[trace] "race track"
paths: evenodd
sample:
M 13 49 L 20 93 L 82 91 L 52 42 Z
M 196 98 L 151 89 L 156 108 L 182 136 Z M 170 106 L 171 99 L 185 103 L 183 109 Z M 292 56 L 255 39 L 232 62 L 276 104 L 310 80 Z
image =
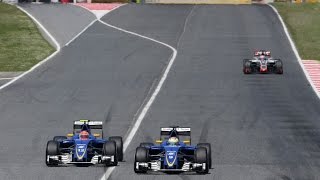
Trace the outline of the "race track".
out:
M 261 5 L 182 5 L 140 5 L 128 4 L 106 15 L 102 20 L 111 24 L 167 43 L 177 49 L 178 55 L 165 83 L 125 153 L 125 159 L 112 173 L 109 179 L 167 179 L 276 180 L 305 179 L 312 180 L 320 177 L 320 133 L 320 103 L 307 81 L 292 51 L 278 19 L 270 7 Z M 0 115 L 1 119 L 0 134 L 2 139 L 0 145 L 0 179 L 99 179 L 107 169 L 102 167 L 58 167 L 50 168 L 45 166 L 45 150 L 46 142 L 55 135 L 70 133 L 73 120 L 84 118 L 105 120 L 105 134 L 110 135 L 126 135 L 138 110 L 148 96 L 159 79 L 172 53 L 170 49 L 157 43 L 121 32 L 96 22 L 69 46 L 63 48 L 59 54 L 43 66 L 1 91 L 0 98 Z M 191 126 L 193 143 L 208 142 L 212 144 L 213 169 L 206 175 L 192 175 L 186 174 L 170 175 L 155 173 L 144 175 L 136 175 L 133 171 L 133 160 L 135 149 L 141 142 L 155 140 L 159 135 L 159 128 L 170 125 Z M 284 75 L 243 75 L 242 70 L 242 59 L 251 57 L 253 49 L 270 49 L 274 57 L 281 58 L 284 63 Z
M 238 180 L 283 179 L 316 179 L 320 176 L 319 169 L 319 148 L 318 143 L 320 138 L 319 129 L 319 114 L 320 103 L 308 83 L 292 51 L 278 19 L 270 7 L 266 6 L 213 6 L 195 6 L 189 8 L 189 17 L 186 22 L 185 31 L 178 42 L 177 35 L 170 38 L 160 36 L 156 33 L 172 32 L 170 17 L 171 13 L 158 7 L 146 6 L 142 7 L 126 6 L 119 10 L 112 12 L 104 19 L 114 25 L 160 39 L 173 45 L 179 44 L 178 48 L 178 56 L 166 82 L 128 149 L 125 156 L 126 162 L 114 170 L 110 179 L 234 179 Z M 134 152 L 140 142 L 151 142 L 159 137 L 159 128 L 170 125 L 190 126 L 192 130 L 192 138 L 194 143 L 203 142 L 210 142 L 213 147 L 213 168 L 208 175 L 201 176 L 148 174 L 149 175 L 136 175 L 133 171 Z M 243 58 L 251 57 L 253 49 L 271 49 L 273 56 L 283 59 L 285 66 L 285 75 L 243 75 L 241 70 Z M 129 18 L 139 16 L 147 13 L 147 26 L 138 18 Z M 157 22 L 163 19 L 162 23 Z M 185 21 L 181 20 L 177 24 Z

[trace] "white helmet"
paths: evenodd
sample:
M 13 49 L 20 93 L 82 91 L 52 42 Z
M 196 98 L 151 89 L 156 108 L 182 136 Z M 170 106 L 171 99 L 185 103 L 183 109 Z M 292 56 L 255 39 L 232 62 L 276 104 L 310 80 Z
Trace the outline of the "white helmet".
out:
M 177 145 L 179 141 L 180 140 L 176 137 L 171 137 L 168 139 L 168 143 L 171 145 Z

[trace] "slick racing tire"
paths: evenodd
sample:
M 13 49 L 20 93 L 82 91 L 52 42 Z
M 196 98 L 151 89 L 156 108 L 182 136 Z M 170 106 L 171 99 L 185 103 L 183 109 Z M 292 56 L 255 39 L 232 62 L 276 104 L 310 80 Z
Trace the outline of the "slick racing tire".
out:
M 51 140 L 47 142 L 46 153 L 46 165 L 49 166 L 56 166 L 59 164 L 57 163 L 59 162 L 50 160 L 48 161 L 47 159 L 48 155 L 52 155 L 52 156 L 61 154 L 59 152 L 59 142 L 52 140 Z
M 275 72 L 278 74 L 283 74 L 283 64 L 281 60 L 279 60 L 275 62 Z
M 248 59 L 244 59 L 243 62 L 243 70 L 244 74 L 251 74 L 252 72 L 251 64 L 249 60 Z
M 200 164 L 205 163 L 206 165 L 205 170 L 202 169 L 202 168 L 196 171 L 199 174 L 207 174 L 209 172 L 209 168 L 208 161 L 209 161 L 207 155 L 207 149 L 204 147 L 198 147 L 195 151 L 195 162 Z
M 54 136 L 53 140 L 56 141 L 62 141 L 68 138 L 65 136 Z
M 114 156 L 114 162 L 110 165 L 116 166 L 118 165 L 118 161 L 117 152 L 116 142 L 112 141 L 108 141 L 104 143 L 103 147 L 102 152 L 104 156 Z M 106 167 L 107 166 L 111 164 L 106 163 Z
M 137 169 L 136 166 L 137 162 L 144 163 L 150 162 L 149 161 L 149 156 L 148 152 L 149 153 L 147 148 L 145 147 L 137 147 L 136 150 L 135 156 L 134 169 L 135 173 L 146 173 L 147 171 L 147 169 L 140 169 L 142 168 Z
M 205 147 L 207 151 L 208 163 L 210 170 L 212 168 L 212 164 L 211 149 L 211 144 L 209 143 L 201 143 L 197 144 L 197 147 Z
M 154 144 L 149 142 L 144 142 L 139 144 L 141 145 L 138 147 L 142 147 L 151 148 L 149 147 L 154 146 Z
M 117 149 L 117 153 L 118 161 L 123 161 L 123 142 L 122 137 L 118 136 L 111 136 L 113 137 L 109 137 L 109 138 L 110 141 L 114 141 L 116 144 Z

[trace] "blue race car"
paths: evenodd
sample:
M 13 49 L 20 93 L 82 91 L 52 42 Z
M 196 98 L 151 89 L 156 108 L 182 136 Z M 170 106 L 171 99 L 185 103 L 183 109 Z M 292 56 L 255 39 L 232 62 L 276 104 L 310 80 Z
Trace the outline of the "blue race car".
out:
M 188 172 L 193 171 L 200 174 L 205 174 L 209 172 L 209 168 L 211 168 L 211 145 L 208 143 L 200 143 L 196 146 L 191 146 L 191 128 L 173 127 L 167 128 L 161 128 L 160 140 L 155 141 L 161 145 L 155 145 L 152 143 L 141 143 L 139 147 L 136 148 L 134 170 L 137 173 L 145 173 L 148 171 L 173 172 Z M 182 140 L 179 139 L 186 138 L 188 139 Z
M 48 141 L 46 151 L 46 164 L 49 166 L 56 166 L 60 164 L 90 165 L 97 164 L 103 164 L 107 166 L 116 166 L 118 163 L 118 161 L 122 161 L 123 157 L 123 145 L 122 138 L 118 136 L 109 137 L 109 139 L 103 139 L 103 121 L 78 120 L 80 121 L 74 121 L 73 130 L 73 134 L 67 134 L 68 137 L 64 136 L 55 136 L 52 140 Z M 101 133 L 93 133 L 93 131 L 97 131 Z

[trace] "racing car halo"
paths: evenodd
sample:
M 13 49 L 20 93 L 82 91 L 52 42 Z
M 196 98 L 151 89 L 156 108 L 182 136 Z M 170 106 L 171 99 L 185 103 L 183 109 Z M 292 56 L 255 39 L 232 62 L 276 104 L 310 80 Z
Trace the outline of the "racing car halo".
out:
M 209 172 L 209 168 L 211 168 L 211 145 L 208 143 L 200 143 L 195 146 L 191 146 L 191 128 L 175 127 L 171 127 L 167 128 L 161 128 L 160 136 L 160 140 L 155 141 L 160 145 L 155 145 L 152 143 L 141 143 L 139 147 L 136 148 L 134 167 L 134 171 L 137 173 L 145 173 L 148 171 L 171 172 L 195 172 L 201 174 L 205 174 Z M 185 140 L 181 140 L 178 138 L 186 138 Z
M 46 154 L 46 165 L 51 166 L 56 166 L 60 164 L 90 165 L 97 164 L 103 164 L 107 166 L 116 166 L 118 163 L 118 161 L 122 161 L 123 157 L 123 146 L 122 137 L 117 136 L 109 137 L 109 139 L 103 139 L 103 121 L 78 120 L 73 122 L 73 133 L 66 136 L 56 136 L 51 140 L 47 141 Z M 93 133 L 93 131 L 97 131 L 101 133 Z
M 271 53 L 270 51 L 262 50 L 258 50 L 260 51 L 255 51 L 254 56 L 252 59 L 244 59 L 243 62 L 243 70 L 244 74 L 259 73 L 270 73 L 283 74 L 283 64 L 281 60 L 279 59 L 275 59 L 271 57 Z

